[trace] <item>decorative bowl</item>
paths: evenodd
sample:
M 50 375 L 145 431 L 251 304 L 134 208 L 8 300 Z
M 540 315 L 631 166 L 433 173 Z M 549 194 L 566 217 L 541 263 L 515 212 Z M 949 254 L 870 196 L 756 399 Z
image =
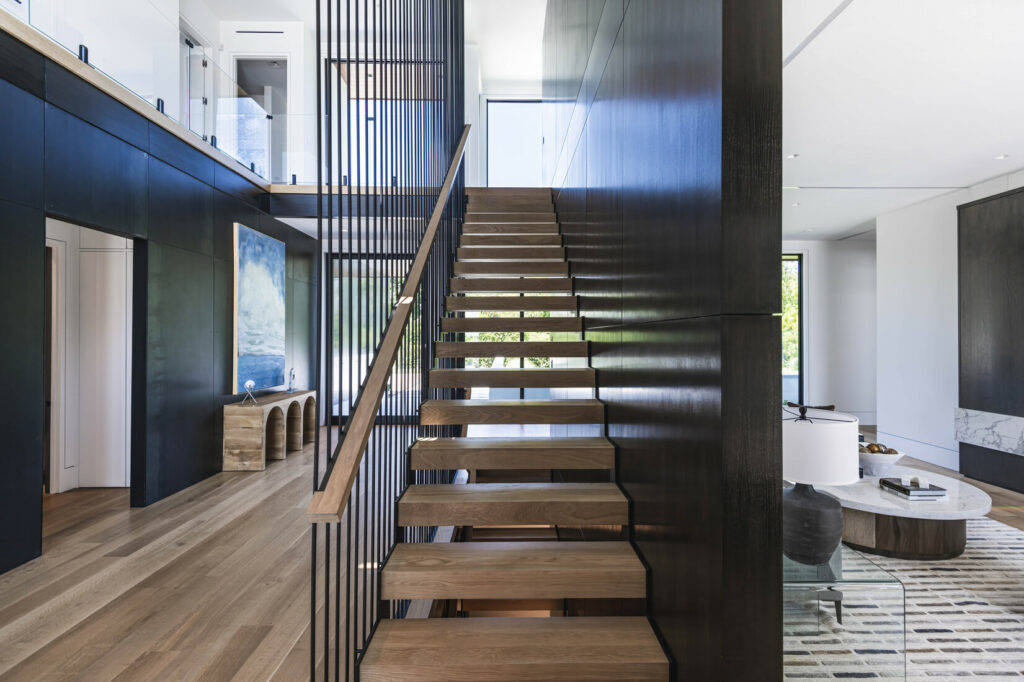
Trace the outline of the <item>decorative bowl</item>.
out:
M 886 476 L 894 465 L 903 457 L 905 453 L 899 452 L 895 454 L 889 454 L 865 452 L 859 452 L 859 458 L 860 466 L 864 469 L 864 476 L 882 477 Z

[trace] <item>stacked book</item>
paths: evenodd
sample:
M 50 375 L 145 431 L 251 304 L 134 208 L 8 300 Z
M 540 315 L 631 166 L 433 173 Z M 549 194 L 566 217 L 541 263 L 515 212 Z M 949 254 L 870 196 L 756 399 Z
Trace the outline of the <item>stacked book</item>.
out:
M 879 483 L 880 487 L 884 490 L 905 499 L 917 501 L 943 499 L 946 495 L 947 490 L 933 484 L 928 484 L 924 487 L 920 486 L 916 481 L 912 481 L 909 485 L 905 485 L 900 478 L 880 478 Z

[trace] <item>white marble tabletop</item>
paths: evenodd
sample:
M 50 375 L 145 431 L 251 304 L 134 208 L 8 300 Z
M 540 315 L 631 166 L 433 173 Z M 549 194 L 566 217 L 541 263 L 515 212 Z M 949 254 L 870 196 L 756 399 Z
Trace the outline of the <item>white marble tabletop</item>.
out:
M 920 519 L 957 520 L 980 517 L 991 511 L 991 498 L 982 490 L 963 481 L 938 474 L 901 466 L 894 466 L 886 477 L 898 477 L 905 475 L 926 477 L 930 483 L 946 489 L 947 493 L 944 498 L 936 500 L 910 501 L 881 489 L 877 477 L 866 476 L 856 483 L 844 486 L 815 486 L 816 490 L 832 495 L 846 508 L 891 516 Z

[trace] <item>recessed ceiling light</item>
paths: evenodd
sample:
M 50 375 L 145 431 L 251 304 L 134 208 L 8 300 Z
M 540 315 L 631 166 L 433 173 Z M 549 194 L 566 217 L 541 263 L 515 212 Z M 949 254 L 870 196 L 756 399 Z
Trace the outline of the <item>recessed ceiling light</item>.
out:
M 803 230 L 804 233 L 810 233 L 814 231 L 814 229 L 812 228 L 808 228 Z
M 791 204 L 791 206 L 796 207 L 800 206 L 800 204 L 799 202 L 795 202 Z
M 786 156 L 786 159 L 790 159 L 790 160 L 798 158 L 800 155 L 797 153 L 793 153 Z
M 1010 154 L 1002 154 L 998 156 L 997 155 L 996 160 L 1004 160 L 1010 158 Z

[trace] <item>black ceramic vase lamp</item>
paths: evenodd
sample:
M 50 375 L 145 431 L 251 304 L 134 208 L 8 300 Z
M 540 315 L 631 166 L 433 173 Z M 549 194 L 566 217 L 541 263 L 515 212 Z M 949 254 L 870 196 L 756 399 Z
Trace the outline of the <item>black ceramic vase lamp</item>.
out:
M 783 411 L 783 478 L 795 485 L 783 491 L 783 552 L 789 558 L 802 564 L 817 565 L 826 563 L 841 542 L 843 529 L 842 507 L 835 498 L 815 490 L 812 485 L 845 485 L 857 483 L 859 462 L 857 447 L 859 424 L 857 418 L 850 415 L 834 412 L 834 407 L 818 408 L 787 403 Z

